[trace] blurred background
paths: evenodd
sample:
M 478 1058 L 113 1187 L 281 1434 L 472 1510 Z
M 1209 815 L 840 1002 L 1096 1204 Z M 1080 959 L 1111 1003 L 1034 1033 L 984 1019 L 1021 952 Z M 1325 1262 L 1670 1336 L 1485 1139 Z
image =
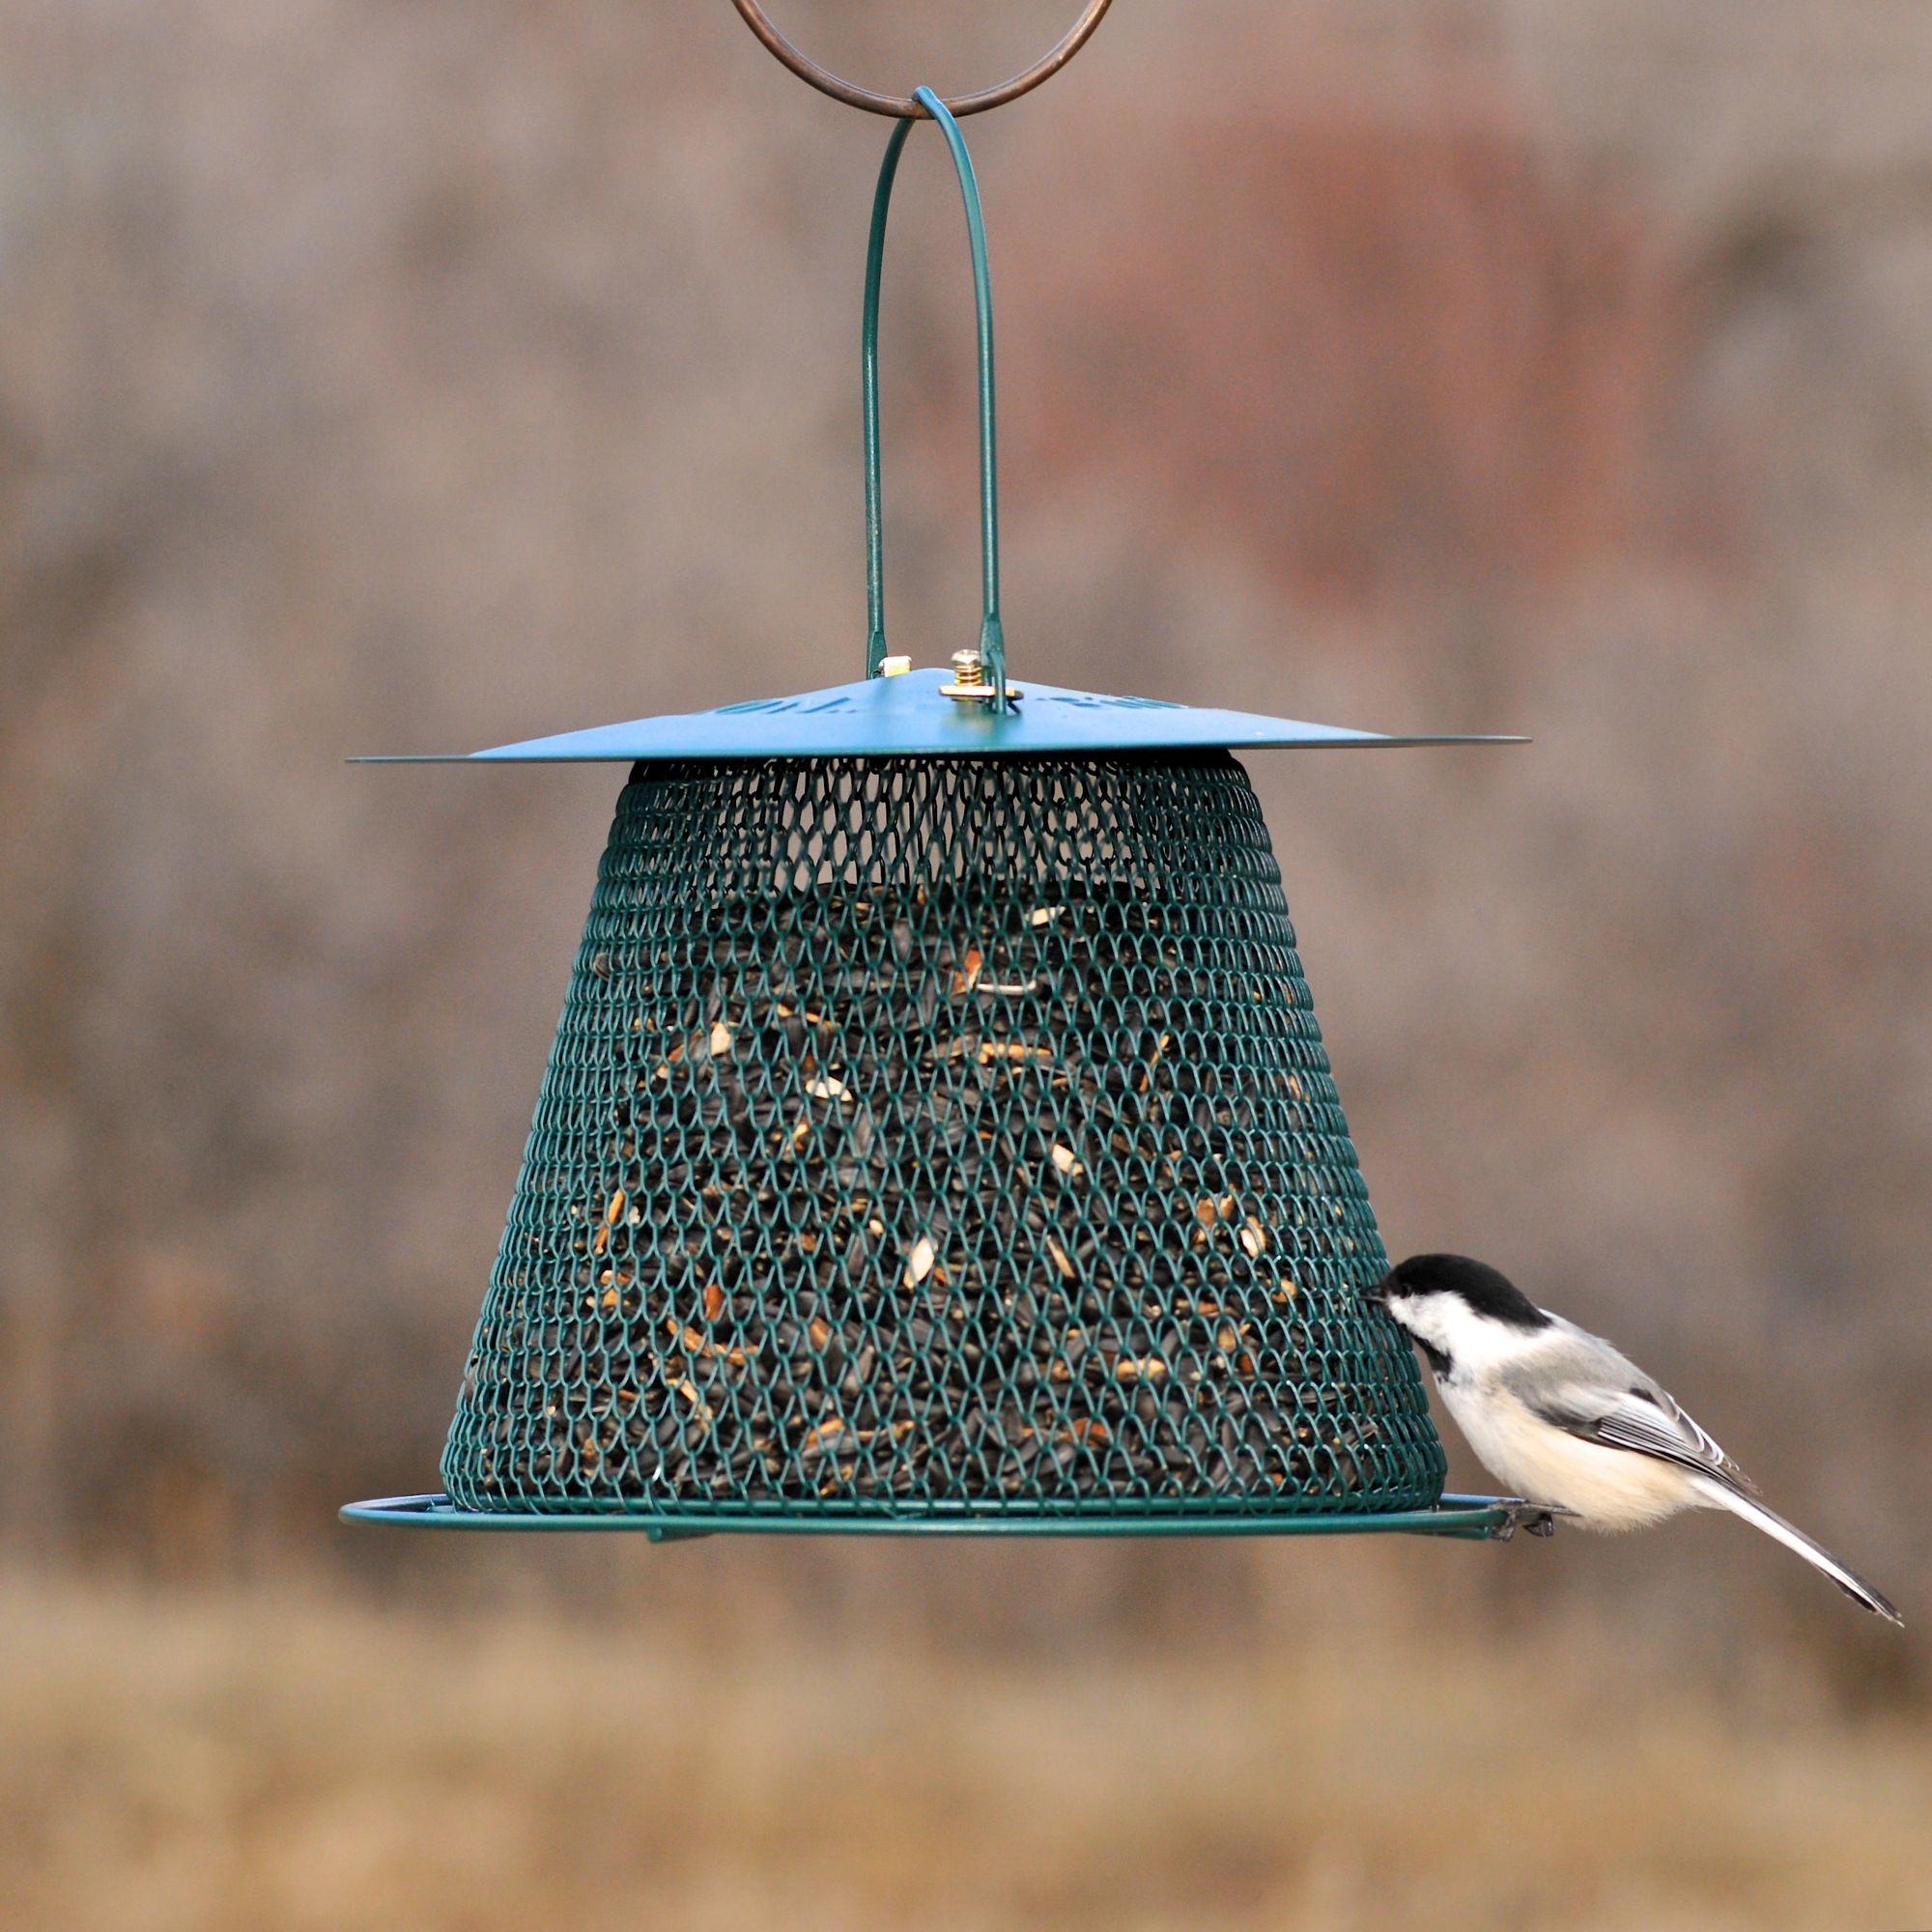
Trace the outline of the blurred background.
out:
M 431 1487 L 620 773 L 347 768 L 346 753 L 446 750 L 844 681 L 863 665 L 856 329 L 868 193 L 886 130 L 785 76 L 720 0 L 0 1 L 0 1878 L 10 1928 L 713 1928 L 1830 1927 L 1930 1924 L 1932 1256 L 1932 12 L 1916 0 L 1279 0 L 1126 1 L 1049 89 L 969 127 L 988 204 L 1000 312 L 1009 639 L 1018 675 L 1405 731 L 1528 731 L 1531 749 L 1253 758 L 1339 1080 L 1390 1248 L 1478 1252 L 1661 1373 L 1789 1512 L 1899 1600 L 1901 1638 L 1743 1525 L 1707 1517 L 1631 1542 L 963 1548 L 405 1538 L 335 1522 L 343 1499 Z M 970 293 L 954 185 L 931 138 L 910 151 L 887 290 L 885 386 L 895 647 L 935 663 L 975 635 Z M 787 0 L 781 22 L 828 64 L 882 86 L 975 86 L 1021 67 L 1065 27 L 1072 0 Z

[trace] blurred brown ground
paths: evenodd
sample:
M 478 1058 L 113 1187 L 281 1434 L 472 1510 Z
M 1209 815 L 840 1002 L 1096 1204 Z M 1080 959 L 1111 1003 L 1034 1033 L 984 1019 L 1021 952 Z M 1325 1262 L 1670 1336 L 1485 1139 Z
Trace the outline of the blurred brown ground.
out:
M 1255 759 L 1320 1010 L 1389 1245 L 1485 1253 L 1664 1374 L 1783 1507 L 1890 1590 L 1914 1627 L 1899 1640 L 1740 1526 L 1698 1520 L 1631 1544 L 971 1550 L 425 1545 L 335 1526 L 337 1501 L 430 1483 L 606 825 L 615 774 L 348 770 L 349 752 L 451 748 L 846 679 L 861 652 L 855 333 L 866 204 L 884 131 L 783 77 L 718 0 L 4 0 L 0 36 L 0 1919 L 39 1928 L 616 1925 L 656 1908 L 692 1926 L 1918 1925 L 1932 1922 L 1928 1254 L 1932 1254 L 1932 12 L 1915 0 L 1144 6 L 1129 0 L 1052 89 L 975 127 L 1000 298 L 1010 638 L 1021 673 L 1402 730 L 1526 729 L 1529 751 Z M 927 143 L 912 157 L 887 290 L 889 566 L 897 646 L 935 662 L 971 633 L 970 311 L 954 190 Z M 1059 26 L 1032 0 L 925 8 L 793 0 L 786 26 L 849 71 L 954 87 L 1017 66 Z

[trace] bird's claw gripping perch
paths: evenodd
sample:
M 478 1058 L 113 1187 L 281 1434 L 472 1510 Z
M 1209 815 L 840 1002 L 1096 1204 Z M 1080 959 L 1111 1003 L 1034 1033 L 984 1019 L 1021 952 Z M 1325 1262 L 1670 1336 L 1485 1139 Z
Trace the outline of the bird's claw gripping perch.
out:
M 1555 1534 L 1557 1517 L 1577 1517 L 1577 1512 L 1562 1505 L 1535 1503 L 1520 1498 L 1508 1498 L 1503 1505 L 1509 1512 L 1509 1521 L 1497 1532 L 1496 1541 L 1509 1541 L 1520 1527 L 1527 1534 L 1548 1539 Z

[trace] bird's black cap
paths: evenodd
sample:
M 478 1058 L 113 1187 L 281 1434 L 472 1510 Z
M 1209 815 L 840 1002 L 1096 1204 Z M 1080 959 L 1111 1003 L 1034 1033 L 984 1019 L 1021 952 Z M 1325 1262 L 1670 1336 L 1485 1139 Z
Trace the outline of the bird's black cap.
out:
M 1385 1301 L 1391 1293 L 1410 1294 L 1448 1293 L 1456 1296 L 1476 1313 L 1529 1332 L 1550 1325 L 1551 1318 L 1530 1301 L 1501 1271 L 1471 1258 L 1450 1254 L 1425 1254 L 1408 1258 L 1397 1265 L 1370 1293 L 1371 1300 Z

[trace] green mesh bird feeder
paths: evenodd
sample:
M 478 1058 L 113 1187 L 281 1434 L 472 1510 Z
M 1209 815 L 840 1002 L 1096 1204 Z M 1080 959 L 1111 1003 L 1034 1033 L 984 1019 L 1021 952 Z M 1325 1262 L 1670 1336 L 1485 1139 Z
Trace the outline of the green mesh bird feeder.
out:
M 655 1540 L 722 1531 L 1132 1533 L 1407 1531 L 1497 1537 L 1542 1514 L 1511 1499 L 1443 1496 L 1444 1461 L 1407 1343 L 1360 1294 L 1388 1265 L 1316 1019 L 1266 829 L 1237 750 L 1492 742 L 1410 738 L 1009 681 L 999 602 L 991 298 L 978 189 L 955 114 L 1008 99 L 1070 57 L 1106 0 L 1030 76 L 948 105 L 928 90 L 896 101 L 824 75 L 738 0 L 768 45 L 829 91 L 896 117 L 876 193 L 864 302 L 864 407 L 870 623 L 866 679 L 824 691 L 584 730 L 473 754 L 481 762 L 605 760 L 629 766 L 441 1463 L 442 1492 L 350 1506 L 355 1520 L 461 1527 L 641 1529 Z M 886 218 L 900 151 L 918 118 L 939 125 L 965 200 L 977 294 L 984 604 L 979 642 L 945 669 L 911 669 L 886 651 L 875 339 Z

